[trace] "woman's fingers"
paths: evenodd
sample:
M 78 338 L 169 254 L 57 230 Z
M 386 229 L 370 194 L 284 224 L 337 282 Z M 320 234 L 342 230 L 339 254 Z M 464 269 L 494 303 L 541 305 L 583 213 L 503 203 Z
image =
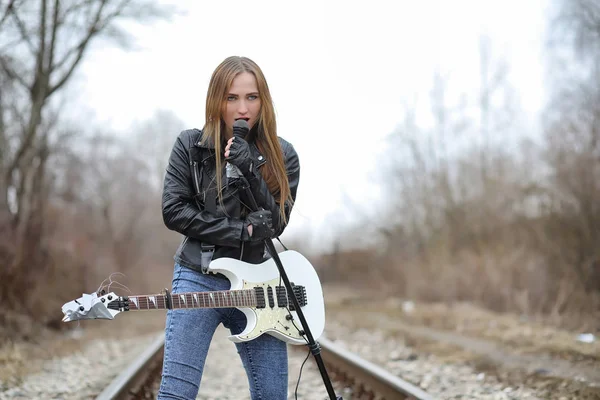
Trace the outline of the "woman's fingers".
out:
M 233 137 L 228 140 L 227 145 L 225 149 L 225 153 L 224 154 L 226 158 L 228 157 L 230 152 L 230 148 L 233 142 L 234 137 Z

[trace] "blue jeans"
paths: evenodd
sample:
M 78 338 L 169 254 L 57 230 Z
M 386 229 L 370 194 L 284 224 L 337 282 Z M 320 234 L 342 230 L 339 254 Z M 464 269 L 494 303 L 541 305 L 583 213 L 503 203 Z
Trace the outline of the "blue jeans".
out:
M 246 316 L 236 308 L 208 308 L 188 310 L 168 310 L 166 320 L 164 358 L 161 384 L 157 399 L 195 400 L 199 391 L 202 374 L 210 343 L 216 329 L 221 322 L 233 334 L 239 334 L 244 330 L 246 323 Z M 287 400 L 288 373 L 287 343 L 266 334 L 253 340 L 235 344 L 247 375 L 252 400 Z M 172 285 L 172 293 L 226 290 L 230 289 L 230 281 L 222 275 L 203 274 L 182 266 L 176 263 Z

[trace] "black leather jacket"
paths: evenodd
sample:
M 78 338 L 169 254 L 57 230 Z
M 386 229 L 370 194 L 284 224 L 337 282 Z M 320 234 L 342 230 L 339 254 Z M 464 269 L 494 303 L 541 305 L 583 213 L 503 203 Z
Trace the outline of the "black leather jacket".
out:
M 202 245 L 215 245 L 212 259 L 223 257 L 237 258 L 250 263 L 261 263 L 265 257 L 265 247 L 262 241 L 241 241 L 244 224 L 244 217 L 250 210 L 244 205 L 251 205 L 245 193 L 236 185 L 227 185 L 224 167 L 222 173 L 222 206 L 216 194 L 216 183 L 215 176 L 216 164 L 214 146 L 200 143 L 202 134 L 200 130 L 192 129 L 181 132 L 172 149 L 165 175 L 162 202 L 163 219 L 166 227 L 185 235 L 174 257 L 176 263 L 200 271 Z M 265 182 L 260 175 L 258 168 L 267 161 L 250 139 L 251 155 L 253 159 L 254 173 L 248 181 L 256 201 L 260 207 L 271 210 L 276 237 L 282 233 L 286 225 L 279 217 L 279 206 L 269 191 Z M 292 198 L 295 200 L 299 181 L 300 169 L 297 153 L 291 144 L 283 139 L 278 138 L 284 154 L 285 164 Z M 285 213 L 288 221 L 292 209 L 286 204 Z

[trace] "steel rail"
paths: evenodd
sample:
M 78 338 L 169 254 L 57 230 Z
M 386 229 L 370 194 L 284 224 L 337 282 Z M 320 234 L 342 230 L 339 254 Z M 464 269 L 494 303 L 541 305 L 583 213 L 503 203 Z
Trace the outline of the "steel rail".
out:
M 336 344 L 322 336 L 318 341 L 321 347 L 322 356 L 325 361 L 326 366 L 335 373 L 345 376 L 347 380 L 352 380 L 361 393 L 369 393 L 372 398 L 376 398 L 388 400 L 404 399 L 419 400 L 435 400 L 433 397 L 416 386 L 399 378 L 381 367 L 360 357 Z
M 139 392 L 142 391 L 149 378 L 155 373 L 157 368 L 161 368 L 162 364 L 164 347 L 164 334 L 160 334 L 142 354 L 141 354 L 122 372 L 96 397 L 96 400 L 120 400 L 129 399 L 133 396 L 139 395 Z
M 368 361 L 334 343 L 324 336 L 317 340 L 320 346 L 322 357 L 327 367 L 332 373 L 332 381 L 344 381 L 351 382 L 360 398 L 366 397 L 387 400 L 409 399 L 414 400 L 434 400 L 434 398 L 419 388 L 403 380 L 387 371 L 383 368 Z M 160 334 L 147 349 L 119 374 L 112 381 L 98 396 L 95 400 L 122 400 L 136 398 L 146 398 L 151 382 L 159 376 L 162 363 L 164 344 L 164 334 Z M 304 350 L 304 346 L 288 346 L 295 349 Z

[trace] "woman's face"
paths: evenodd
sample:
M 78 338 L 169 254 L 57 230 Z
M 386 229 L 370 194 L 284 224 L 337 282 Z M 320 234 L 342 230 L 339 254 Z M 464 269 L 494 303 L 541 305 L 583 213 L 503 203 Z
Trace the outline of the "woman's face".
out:
M 225 109 L 223 113 L 223 119 L 227 128 L 228 135 L 232 135 L 234 122 L 239 119 L 245 119 L 250 127 L 253 127 L 259 116 L 261 105 L 256 79 L 252 73 L 247 72 L 243 72 L 235 77 L 229 90 L 226 94 Z

